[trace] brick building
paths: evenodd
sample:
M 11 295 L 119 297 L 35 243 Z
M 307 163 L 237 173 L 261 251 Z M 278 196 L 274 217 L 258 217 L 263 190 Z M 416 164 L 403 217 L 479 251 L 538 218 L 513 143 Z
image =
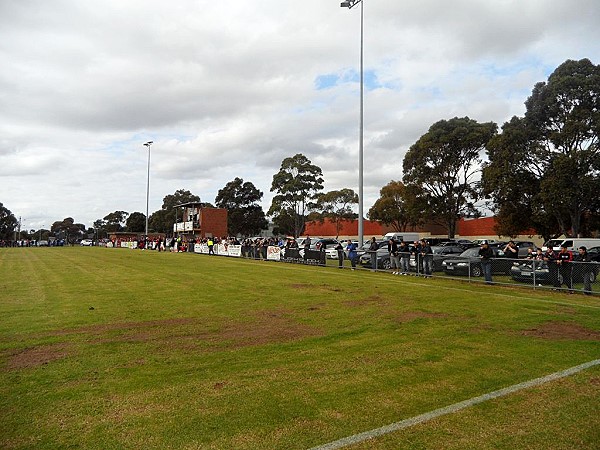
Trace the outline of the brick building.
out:
M 205 207 L 203 203 L 194 202 L 176 205 L 176 222 L 173 226 L 173 232 L 179 236 L 191 238 L 222 237 L 228 235 L 228 228 L 227 224 L 228 218 L 226 209 L 219 208 Z

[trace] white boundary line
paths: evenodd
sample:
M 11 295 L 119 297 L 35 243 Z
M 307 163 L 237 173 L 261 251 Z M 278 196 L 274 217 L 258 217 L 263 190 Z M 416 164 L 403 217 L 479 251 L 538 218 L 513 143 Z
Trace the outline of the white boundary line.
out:
M 309 450 L 333 450 L 342 448 L 346 446 L 355 444 L 416 425 L 444 415 L 450 414 L 483 402 L 505 396 L 524 389 L 537 386 L 559 379 L 567 377 L 592 367 L 600 365 L 600 358 L 574 367 L 514 385 L 441 408 L 407 419 L 378 428 L 343 438 L 320 446 L 314 447 Z

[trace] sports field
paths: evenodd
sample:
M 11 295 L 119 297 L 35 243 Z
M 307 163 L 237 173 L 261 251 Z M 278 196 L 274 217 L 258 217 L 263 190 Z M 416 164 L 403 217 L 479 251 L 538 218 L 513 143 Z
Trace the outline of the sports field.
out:
M 339 448 L 341 438 L 353 449 L 595 449 L 600 448 L 600 298 L 467 283 L 440 278 L 393 277 L 389 274 L 195 255 L 84 247 L 0 249 L 0 448 L 172 449 L 280 449 Z M 376 430 L 458 404 L 463 406 L 410 426 Z M 537 378 L 542 381 L 477 403 L 472 400 Z M 553 379 L 542 378 L 576 366 L 577 370 Z

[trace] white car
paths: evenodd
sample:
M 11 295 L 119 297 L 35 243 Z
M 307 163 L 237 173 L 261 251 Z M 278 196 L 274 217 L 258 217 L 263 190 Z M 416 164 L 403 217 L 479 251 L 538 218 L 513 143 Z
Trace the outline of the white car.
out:
M 91 246 L 93 245 L 93 241 L 90 239 L 82 239 L 80 243 L 81 246 Z

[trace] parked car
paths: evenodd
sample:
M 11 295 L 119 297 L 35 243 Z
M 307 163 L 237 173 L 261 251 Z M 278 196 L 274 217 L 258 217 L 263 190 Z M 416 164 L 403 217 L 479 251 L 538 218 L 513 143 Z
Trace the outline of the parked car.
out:
M 431 246 L 433 254 L 433 271 L 442 271 L 443 269 L 442 263 L 447 259 L 459 255 L 463 253 L 465 249 L 460 246 L 456 245 L 449 245 L 447 246 Z M 410 265 L 411 270 L 416 271 L 416 261 L 414 257 L 415 256 L 411 256 Z
M 312 246 L 311 244 L 311 249 L 320 250 L 324 251 L 326 253 L 326 257 L 330 259 L 337 259 L 337 252 L 336 248 L 340 242 L 338 240 L 331 238 L 324 238 L 317 240 Z
M 550 270 L 546 261 L 532 260 L 520 260 L 515 261 L 511 269 L 511 276 L 515 281 L 531 283 L 535 280 L 535 284 L 550 285 L 553 281 L 550 277 Z M 588 249 L 588 254 L 592 262 L 598 263 L 593 267 L 592 274 L 592 283 L 597 280 L 600 269 L 600 246 Z M 583 281 L 582 277 L 583 273 L 582 266 L 578 266 L 575 262 L 572 270 L 573 282 L 578 283 Z M 562 276 L 558 273 L 559 280 L 562 285 Z
M 478 254 L 480 247 L 473 247 L 466 250 L 456 257 L 446 259 L 442 262 L 442 266 L 445 273 L 449 275 L 468 276 L 479 277 L 483 275 L 480 258 Z M 510 275 L 512 266 L 514 259 L 504 258 L 504 253 L 500 248 L 490 246 L 494 254 L 494 258 L 492 262 L 492 273 L 498 273 Z
M 83 246 L 91 246 L 93 245 L 93 241 L 90 239 L 84 239 L 80 241 L 80 245 Z
M 44 246 L 49 246 L 49 242 L 46 240 L 39 240 L 37 243 L 38 248 L 39 247 Z

